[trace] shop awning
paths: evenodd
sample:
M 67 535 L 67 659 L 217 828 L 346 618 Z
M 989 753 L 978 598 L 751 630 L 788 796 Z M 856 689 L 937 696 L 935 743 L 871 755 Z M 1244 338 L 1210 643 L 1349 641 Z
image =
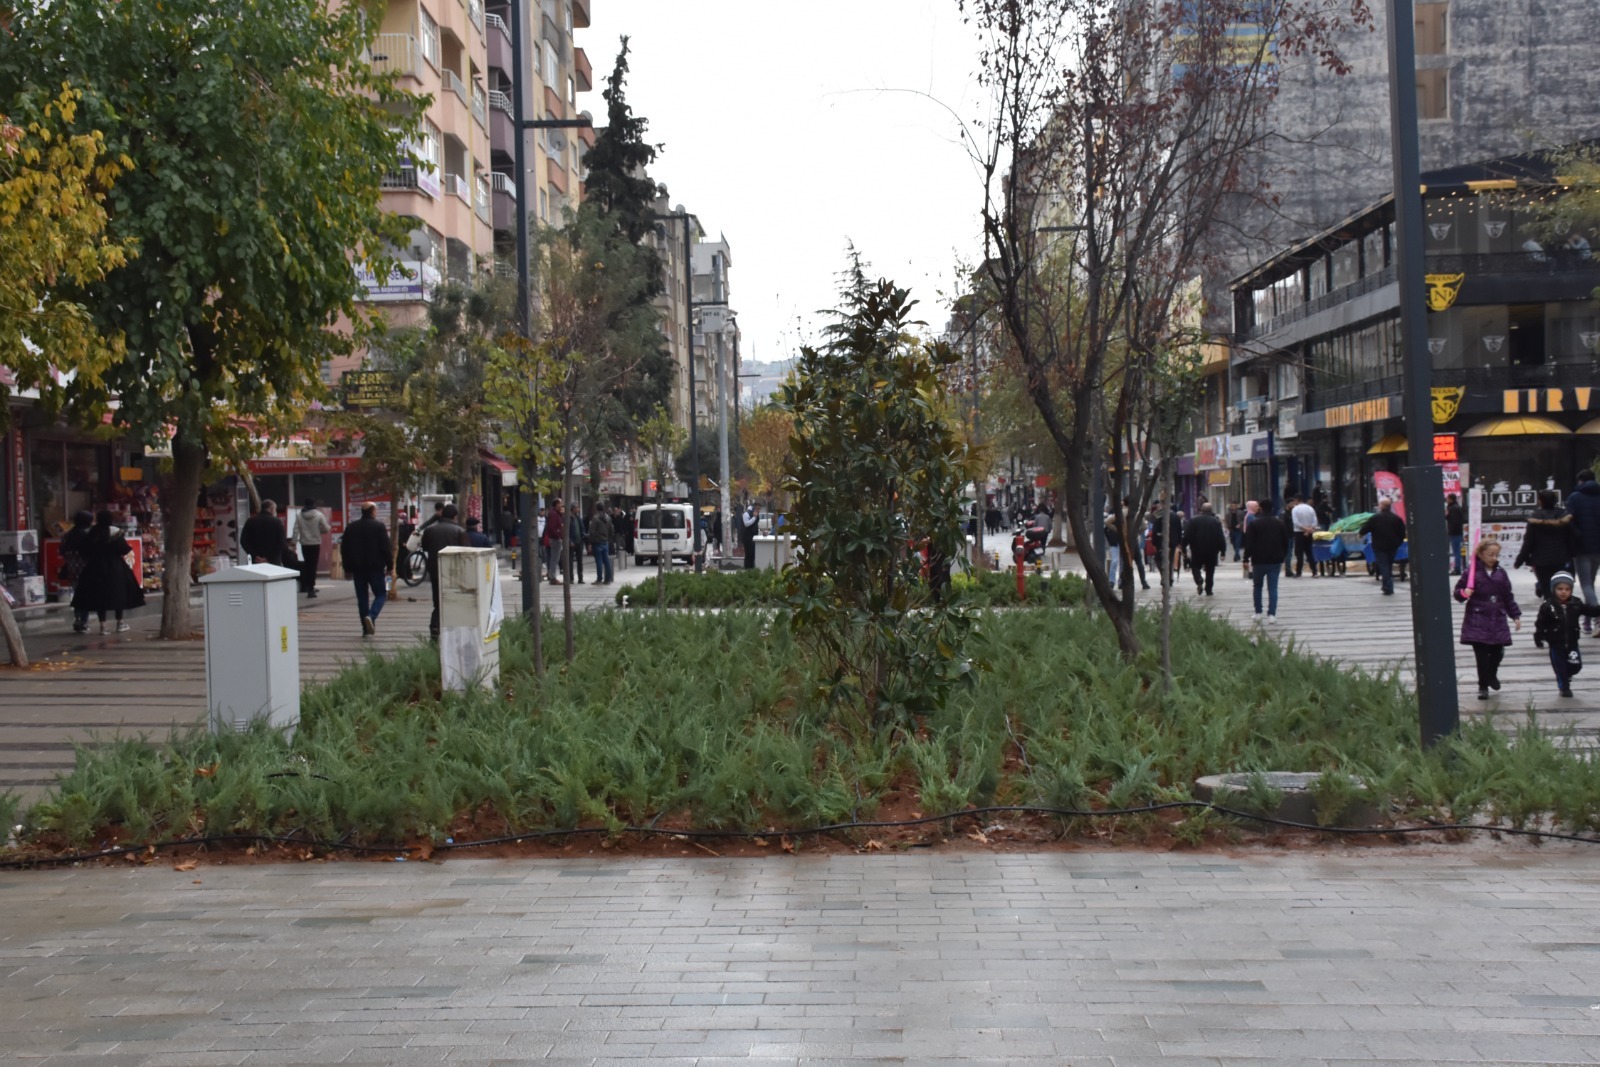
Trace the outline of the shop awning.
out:
M 1465 438 L 1569 435 L 1573 432 L 1551 419 L 1532 416 L 1509 416 L 1485 420 L 1460 435 Z
M 1595 435 L 1600 434 L 1600 418 L 1595 418 L 1573 432 L 1578 435 Z
M 479 449 L 480 460 L 487 466 L 501 473 L 515 472 L 515 467 L 509 462 L 485 449 Z
M 1367 454 L 1371 455 L 1401 453 L 1408 451 L 1408 441 L 1406 435 L 1399 433 L 1390 433 L 1368 449 Z

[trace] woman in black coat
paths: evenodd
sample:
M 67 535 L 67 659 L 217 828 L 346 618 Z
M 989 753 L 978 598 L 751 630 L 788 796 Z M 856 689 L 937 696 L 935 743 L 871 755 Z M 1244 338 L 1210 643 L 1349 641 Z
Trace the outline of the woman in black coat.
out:
M 1571 569 L 1575 531 L 1571 515 L 1560 506 L 1558 492 L 1546 489 L 1538 493 L 1539 506 L 1527 520 L 1521 549 L 1512 565 L 1517 568 L 1530 563 L 1536 576 L 1535 597 L 1542 599 L 1547 596 L 1550 579 L 1556 572 Z
M 118 529 L 112 526 L 112 514 L 105 509 L 95 515 L 95 523 L 85 538 L 82 568 L 72 602 L 75 611 L 97 613 L 100 634 L 107 633 L 107 612 L 114 612 L 116 632 L 125 632 L 131 628 L 123 619 L 124 611 L 143 606 L 145 597 L 124 557 L 133 550 Z

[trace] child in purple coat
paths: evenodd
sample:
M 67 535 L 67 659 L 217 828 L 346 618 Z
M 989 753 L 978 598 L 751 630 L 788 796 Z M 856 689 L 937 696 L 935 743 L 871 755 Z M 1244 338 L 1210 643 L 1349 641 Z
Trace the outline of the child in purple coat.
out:
M 1475 656 L 1478 680 L 1478 699 L 1487 700 L 1490 689 L 1499 691 L 1498 668 L 1504 655 L 1505 647 L 1510 645 L 1512 624 L 1520 631 L 1521 610 L 1515 601 L 1510 578 L 1498 564 L 1500 544 L 1486 540 L 1478 545 L 1473 566 L 1460 578 L 1455 588 L 1455 597 L 1467 605 L 1461 631 L 1461 642 L 1472 647 Z

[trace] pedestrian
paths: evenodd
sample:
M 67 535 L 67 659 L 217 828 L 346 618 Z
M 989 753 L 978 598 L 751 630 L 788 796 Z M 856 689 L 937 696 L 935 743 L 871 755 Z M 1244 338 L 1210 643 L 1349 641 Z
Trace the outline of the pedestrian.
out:
M 1150 516 L 1146 535 L 1149 543 L 1154 548 L 1153 554 L 1158 572 L 1158 579 L 1164 587 L 1170 584 L 1170 573 L 1163 571 L 1163 567 L 1171 562 L 1170 555 L 1164 555 L 1164 551 L 1168 543 L 1168 511 L 1162 503 L 1157 503 L 1153 506 Z M 1172 543 L 1177 543 L 1181 538 L 1181 529 L 1174 516 L 1171 524 Z
M 596 585 L 610 585 L 614 578 L 611 557 L 611 551 L 614 534 L 614 528 L 605 504 L 601 503 L 596 505 L 594 512 L 589 524 L 588 535 L 594 558 Z
M 1318 528 L 1317 514 L 1313 506 L 1302 498 L 1295 497 L 1291 513 L 1294 535 L 1295 577 L 1301 577 L 1308 563 L 1315 578 L 1319 572 L 1313 553 L 1314 535 Z
M 1394 595 L 1393 569 L 1395 557 L 1406 538 L 1405 521 L 1393 512 L 1391 498 L 1384 497 L 1379 500 L 1379 510 L 1367 519 L 1359 531 L 1362 535 L 1369 536 L 1377 577 L 1384 595 Z
M 563 579 L 558 579 L 558 574 L 561 569 L 560 550 L 566 535 L 566 527 L 564 507 L 560 498 L 553 498 L 544 516 L 540 542 L 545 561 L 547 582 L 552 585 L 559 585 Z
M 1255 519 L 1260 515 L 1261 511 L 1259 502 L 1255 500 L 1246 500 L 1240 522 L 1241 535 L 1241 554 L 1244 541 L 1244 536 Z M 1244 555 L 1242 561 L 1242 571 L 1245 578 L 1249 579 L 1251 570 L 1248 556 Z
M 281 566 L 288 551 L 286 532 L 282 521 L 278 518 L 276 503 L 270 499 L 263 499 L 257 514 L 246 521 L 240 537 L 240 544 L 252 563 L 270 563 Z
M 1279 579 L 1290 550 L 1290 539 L 1286 528 L 1280 519 L 1261 510 L 1259 502 L 1250 500 L 1247 507 L 1250 518 L 1245 530 L 1243 550 L 1244 564 L 1253 582 L 1254 619 L 1259 623 L 1263 617 L 1262 586 L 1267 585 L 1266 622 L 1275 623 L 1277 615 Z
M 83 510 L 74 514 L 74 526 L 63 535 L 61 547 L 61 565 L 58 574 L 59 581 L 64 585 L 76 588 L 82 573 L 87 557 L 88 537 L 95 518 L 89 511 Z M 88 630 L 88 609 L 74 606 L 73 632 L 84 633 Z
M 496 544 L 493 538 L 483 532 L 481 528 L 481 520 L 476 517 L 469 517 L 466 521 L 465 526 L 467 533 L 469 547 L 480 548 L 494 548 Z
M 94 522 L 84 538 L 83 564 L 74 593 L 72 604 L 74 611 L 93 612 L 97 615 L 100 635 L 107 634 L 107 613 L 114 613 L 116 632 L 126 632 L 132 628 L 123 618 L 126 611 L 143 606 L 145 602 L 143 591 L 125 559 L 133 550 L 119 528 L 113 525 L 112 512 L 100 509 L 94 516 Z
M 1574 529 L 1571 515 L 1560 507 L 1558 493 L 1550 488 L 1537 493 L 1538 507 L 1527 519 L 1521 547 L 1512 565 L 1519 570 L 1524 564 L 1531 564 L 1535 575 L 1535 598 L 1546 599 L 1550 578 L 1559 571 L 1569 571 L 1573 555 Z
M 1474 558 L 1455 586 L 1454 596 L 1466 605 L 1459 640 L 1473 649 L 1478 679 L 1478 700 L 1488 700 L 1489 690 L 1499 691 L 1498 668 L 1511 641 L 1512 627 L 1520 631 L 1521 610 L 1515 600 L 1510 578 L 1498 564 L 1501 549 L 1498 542 L 1485 540 L 1479 543 Z
M 1229 543 L 1232 549 L 1232 562 L 1242 562 L 1243 525 L 1243 512 L 1238 503 L 1230 503 L 1226 509 L 1225 518 L 1225 527 Z
M 584 568 L 583 561 L 586 544 L 585 535 L 585 525 L 580 514 L 581 500 L 578 505 L 567 512 L 567 536 L 564 547 L 571 557 L 571 565 L 577 584 L 584 584 Z
M 354 586 L 363 636 L 375 634 L 375 623 L 387 599 L 387 577 L 393 568 L 394 556 L 387 526 L 376 517 L 377 503 L 368 502 L 362 505 L 360 517 L 346 527 L 340 541 L 341 557 L 346 574 Z
M 443 519 L 443 512 L 447 505 L 444 501 L 436 501 L 434 507 L 432 516 L 421 525 L 420 530 L 424 531 Z
M 723 555 L 723 518 L 720 508 L 714 508 L 710 520 L 710 542 L 714 549 L 715 554 L 719 557 Z
M 740 535 L 744 557 L 744 569 L 753 569 L 755 565 L 755 542 L 759 527 L 759 504 L 749 503 L 741 517 Z
M 331 525 L 325 514 L 317 508 L 315 500 L 307 498 L 303 503 L 301 512 L 295 516 L 289 540 L 299 545 L 300 591 L 310 599 L 317 597 L 316 581 L 323 537 L 331 531 Z
M 1113 585 L 1120 587 L 1122 583 L 1121 562 L 1122 558 L 1121 551 L 1122 538 L 1121 523 L 1116 509 L 1112 507 L 1103 518 L 1103 527 L 1106 543 L 1106 553 L 1105 562 L 1108 577 Z
M 1220 520 L 1215 516 L 1210 503 L 1203 503 L 1197 516 L 1187 524 L 1184 534 L 1198 595 L 1213 596 L 1214 575 L 1219 559 L 1226 554 L 1228 545 Z
M 1121 526 L 1129 538 L 1127 550 L 1132 557 L 1142 589 L 1146 591 L 1150 589 L 1145 568 L 1145 554 L 1146 540 L 1142 524 L 1134 523 L 1134 511 L 1130 497 L 1123 497 L 1122 505 Z
M 427 574 L 431 585 L 432 601 L 432 613 L 430 619 L 430 636 L 436 640 L 440 631 L 440 585 L 438 575 L 438 558 L 444 548 L 455 546 L 468 547 L 467 530 L 457 523 L 459 512 L 453 503 L 441 507 L 438 521 L 427 524 L 422 536 L 421 549 L 425 554 Z
M 1600 606 L 1595 587 L 1595 577 L 1600 565 L 1600 487 L 1593 470 L 1586 468 L 1578 472 L 1576 488 L 1567 500 L 1566 507 L 1572 518 L 1575 534 L 1574 556 L 1575 572 L 1586 605 L 1590 607 Z M 1600 636 L 1600 628 L 1594 628 L 1590 619 L 1585 616 L 1583 623 L 1586 632 L 1593 632 Z
M 1446 496 L 1446 520 L 1450 551 L 1450 575 L 1459 576 L 1464 562 L 1462 554 L 1463 538 L 1466 521 L 1465 511 L 1459 502 L 1457 494 L 1451 493 Z
M 1548 647 L 1553 671 L 1557 680 L 1559 696 L 1572 698 L 1571 679 L 1583 668 L 1579 641 L 1579 620 L 1600 615 L 1600 609 L 1572 600 L 1574 578 L 1569 572 L 1559 571 L 1552 575 L 1549 584 L 1551 592 L 1540 608 L 1535 627 L 1535 645 L 1542 648 Z

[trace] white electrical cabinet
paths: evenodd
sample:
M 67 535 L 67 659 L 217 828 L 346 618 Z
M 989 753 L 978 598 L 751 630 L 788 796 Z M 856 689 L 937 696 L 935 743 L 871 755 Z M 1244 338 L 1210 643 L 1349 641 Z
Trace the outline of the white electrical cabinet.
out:
M 463 691 L 473 686 L 491 688 L 499 682 L 499 633 L 504 617 L 503 596 L 495 551 L 490 548 L 448 547 L 440 552 L 438 563 L 440 606 L 440 633 L 439 642 L 443 690 Z
M 254 564 L 223 569 L 199 578 L 204 589 L 206 671 L 209 724 L 212 732 L 246 729 L 256 719 L 266 719 L 274 728 L 292 731 L 298 724 L 300 705 L 300 682 L 296 588 L 297 571 L 271 564 Z

